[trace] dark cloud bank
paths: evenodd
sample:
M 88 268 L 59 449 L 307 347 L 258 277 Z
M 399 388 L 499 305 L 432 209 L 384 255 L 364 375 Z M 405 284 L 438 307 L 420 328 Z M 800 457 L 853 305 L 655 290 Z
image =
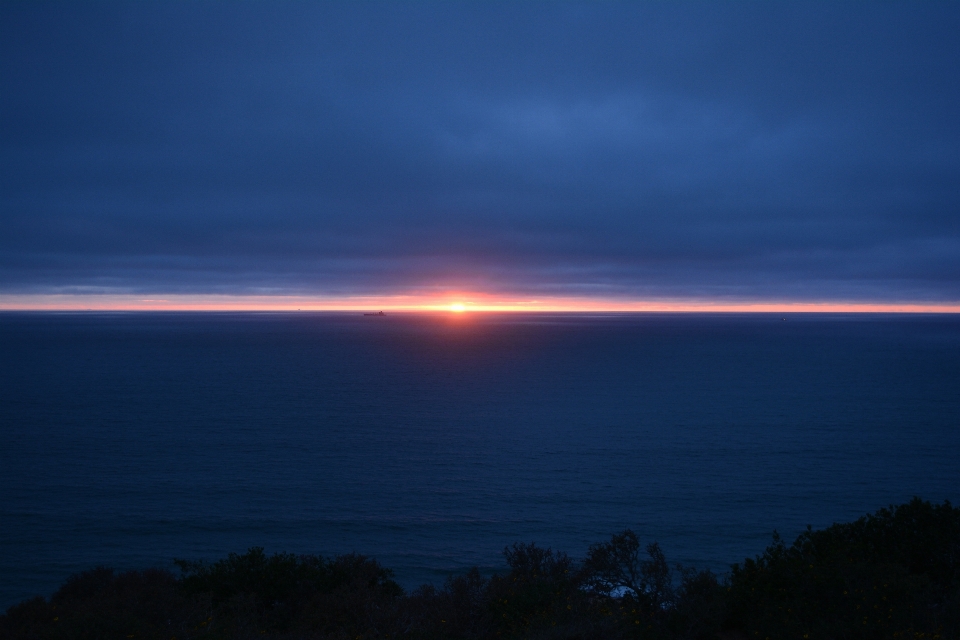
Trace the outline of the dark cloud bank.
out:
M 960 293 L 960 9 L 957 3 L 690 4 L 370 3 L 210 3 L 44 4 L 30 2 L 0 6 L 0 294 L 77 291 L 210 293 L 371 294 L 450 288 L 542 295 L 957 301 Z

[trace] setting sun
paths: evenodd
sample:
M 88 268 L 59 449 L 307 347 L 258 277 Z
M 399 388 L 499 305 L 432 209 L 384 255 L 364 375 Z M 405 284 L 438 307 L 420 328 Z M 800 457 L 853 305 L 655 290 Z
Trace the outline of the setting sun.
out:
M 465 304 L 461 303 L 452 303 L 450 306 L 450 310 L 453 312 L 460 313 L 465 312 L 466 308 Z

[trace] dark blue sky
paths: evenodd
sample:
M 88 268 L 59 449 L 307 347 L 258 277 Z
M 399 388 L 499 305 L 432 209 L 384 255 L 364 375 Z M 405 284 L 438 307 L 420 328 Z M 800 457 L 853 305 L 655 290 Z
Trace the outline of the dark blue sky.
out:
M 213 294 L 369 295 L 456 289 L 500 294 L 664 298 L 958 301 L 960 296 L 960 11 L 959 3 L 442 3 L 134 3 L 122 4 L 6 2 L 0 13 L 0 294 L 71 292 Z

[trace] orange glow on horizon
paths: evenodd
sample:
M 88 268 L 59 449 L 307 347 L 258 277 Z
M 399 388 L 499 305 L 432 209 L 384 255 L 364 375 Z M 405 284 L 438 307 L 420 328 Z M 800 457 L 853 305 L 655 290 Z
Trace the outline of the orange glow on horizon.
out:
M 323 311 L 448 312 L 461 313 L 468 310 L 473 312 L 632 312 L 795 313 L 799 312 L 924 313 L 960 313 L 960 302 L 937 303 L 905 301 L 792 301 L 788 300 L 736 301 L 696 299 L 643 300 L 559 297 L 521 298 L 474 294 L 439 295 L 423 294 L 342 297 L 189 295 L 143 296 L 124 294 L 31 294 L 0 296 L 0 310 L 71 311 Z

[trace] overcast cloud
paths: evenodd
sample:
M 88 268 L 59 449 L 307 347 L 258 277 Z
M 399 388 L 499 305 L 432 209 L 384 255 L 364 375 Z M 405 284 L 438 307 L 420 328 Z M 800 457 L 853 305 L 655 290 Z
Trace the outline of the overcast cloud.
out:
M 0 294 L 70 291 L 330 295 L 457 289 L 522 295 L 960 301 L 960 7 L 958 3 L 587 3 L 195 3 L 29 3 L 0 4 Z

